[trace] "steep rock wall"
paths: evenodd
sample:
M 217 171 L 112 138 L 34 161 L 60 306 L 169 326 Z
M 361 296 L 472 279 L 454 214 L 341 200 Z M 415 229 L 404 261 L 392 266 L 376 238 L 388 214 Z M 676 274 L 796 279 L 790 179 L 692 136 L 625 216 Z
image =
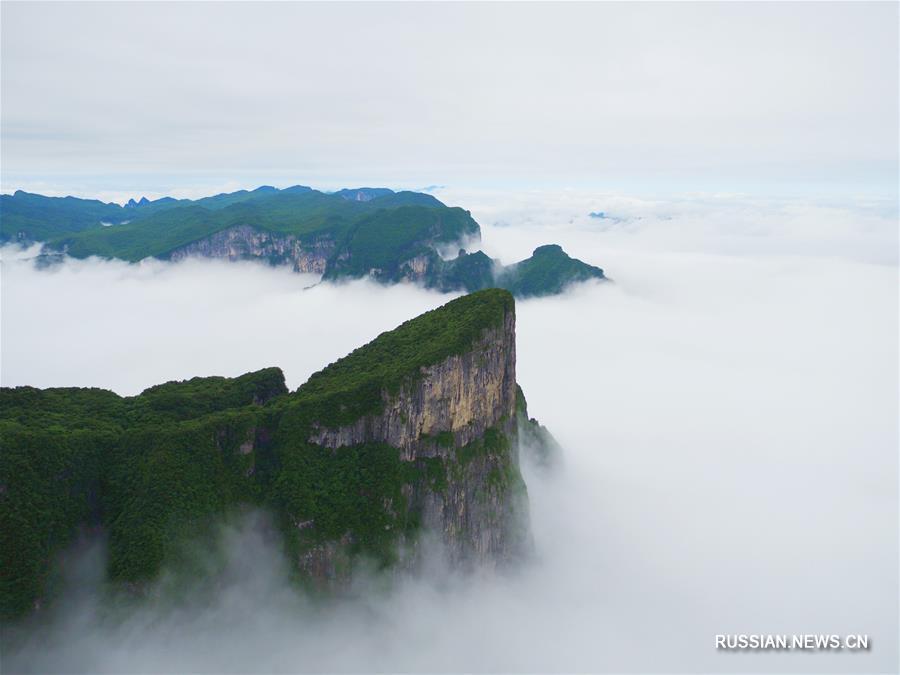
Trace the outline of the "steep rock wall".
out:
M 405 510 L 419 519 L 425 539 L 400 542 L 402 567 L 415 566 L 422 555 L 422 541 L 437 542 L 449 566 L 458 569 L 474 565 L 487 568 L 505 564 L 521 555 L 530 545 L 526 488 L 519 472 L 516 413 L 517 391 L 515 376 L 515 313 L 508 312 L 501 325 L 486 330 L 469 351 L 420 370 L 420 376 L 394 394 L 382 391 L 383 411 L 339 428 L 316 427 L 309 442 L 332 449 L 367 443 L 386 443 L 399 449 L 401 460 L 415 465 L 415 479 L 404 486 Z M 308 550 L 300 559 L 300 567 L 316 578 L 326 569 L 329 578 L 341 568 L 342 548 L 331 541 Z
M 424 531 L 434 537 L 441 547 L 446 561 L 452 569 L 464 569 L 474 566 L 485 568 L 502 566 L 522 556 L 529 548 L 531 543 L 528 521 L 527 491 L 519 473 L 517 447 L 514 437 L 503 435 L 500 446 L 463 460 L 454 457 L 443 464 L 444 479 L 427 479 L 416 481 L 409 489 L 410 508 L 419 513 Z
M 175 249 L 165 256 L 168 260 L 177 261 L 192 257 L 223 258 L 231 261 L 249 259 L 259 259 L 266 260 L 273 264 L 291 264 L 294 270 L 298 272 L 322 274 L 325 270 L 326 262 L 334 250 L 336 244 L 332 238 L 325 236 L 303 242 L 293 235 L 283 235 L 258 229 L 247 225 L 240 225 L 223 230 L 203 239 Z
M 382 391 L 383 409 L 381 413 L 361 418 L 351 425 L 337 428 L 316 428 L 309 441 L 325 447 L 334 448 L 368 442 L 383 442 L 401 449 L 401 459 L 408 461 L 421 457 L 446 456 L 458 448 L 482 437 L 488 428 L 497 427 L 514 434 L 516 405 L 515 353 L 515 315 L 511 312 L 505 315 L 502 325 L 484 331 L 480 340 L 465 354 L 452 356 L 437 364 L 422 369 L 420 377 L 402 387 L 397 395 Z

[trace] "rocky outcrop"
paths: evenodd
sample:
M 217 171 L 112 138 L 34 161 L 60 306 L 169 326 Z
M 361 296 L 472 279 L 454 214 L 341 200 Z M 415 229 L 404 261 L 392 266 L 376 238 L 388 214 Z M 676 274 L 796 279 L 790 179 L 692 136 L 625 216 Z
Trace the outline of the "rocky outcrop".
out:
M 433 256 L 423 255 L 419 255 L 405 261 L 401 265 L 401 270 L 402 278 L 406 280 L 418 283 L 422 283 L 428 280 L 433 262 Z
M 332 448 L 370 442 L 383 442 L 400 449 L 403 461 L 411 461 L 421 457 L 445 457 L 454 450 L 483 437 L 488 428 L 499 428 L 505 433 L 513 433 L 516 407 L 515 350 L 515 315 L 511 311 L 505 315 L 502 325 L 484 330 L 481 338 L 467 353 L 451 356 L 440 363 L 421 369 L 421 377 L 403 386 L 398 394 L 382 392 L 383 412 L 358 419 L 354 424 L 333 429 L 317 427 L 309 442 Z
M 231 261 L 251 259 L 265 260 L 274 265 L 290 264 L 296 272 L 323 274 L 328 259 L 334 251 L 335 243 L 331 237 L 323 236 L 307 241 L 303 241 L 292 235 L 282 235 L 245 225 L 240 225 L 223 230 L 206 238 L 175 249 L 165 256 L 168 260 L 177 261 L 192 257 L 223 258 Z
M 385 443 L 399 449 L 401 460 L 415 465 L 415 478 L 403 487 L 407 515 L 413 514 L 427 534 L 440 544 L 448 563 L 457 568 L 473 565 L 490 567 L 503 564 L 521 555 L 530 545 L 526 490 L 519 471 L 517 435 L 517 388 L 515 376 L 515 315 L 509 310 L 499 326 L 485 329 L 470 350 L 421 369 L 420 376 L 404 384 L 397 393 L 382 392 L 383 411 L 361 418 L 352 424 L 335 428 L 315 427 L 309 442 L 332 449 L 369 443 Z M 328 542 L 301 556 L 302 569 L 331 570 L 342 567 L 335 561 L 343 555 L 341 547 Z M 415 564 L 420 552 L 420 541 L 405 541 L 406 565 Z
M 412 484 L 409 493 L 409 508 L 419 514 L 424 532 L 433 535 L 447 563 L 452 569 L 494 568 L 506 565 L 519 559 L 530 550 L 531 542 L 528 517 L 527 491 L 519 472 L 517 446 L 513 436 L 502 435 L 498 446 L 490 449 L 483 448 L 473 457 L 450 456 L 443 464 L 444 480 L 419 480 Z M 418 551 L 414 549 L 411 558 L 415 564 Z

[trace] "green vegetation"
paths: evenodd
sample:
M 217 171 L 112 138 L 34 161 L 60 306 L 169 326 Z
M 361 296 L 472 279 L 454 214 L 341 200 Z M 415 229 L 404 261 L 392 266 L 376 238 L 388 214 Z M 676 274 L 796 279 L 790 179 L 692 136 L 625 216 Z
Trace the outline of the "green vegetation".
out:
M 230 435 L 244 438 L 234 427 L 248 428 L 260 405 L 287 392 L 280 369 L 272 368 L 231 379 L 216 377 L 169 383 L 152 388 L 137 397 L 123 398 L 106 390 L 67 388 L 41 390 L 30 387 L 0 388 L 0 544 L 0 616 L 17 615 L 26 610 L 46 584 L 52 559 L 73 539 L 76 525 L 106 522 L 111 528 L 111 567 L 113 578 L 130 580 L 149 577 L 162 557 L 171 525 L 186 512 L 194 518 L 222 506 L 231 494 L 250 495 L 248 489 L 240 493 L 215 462 L 222 453 L 212 448 Z
M 441 493 L 445 492 L 448 484 L 447 479 L 447 470 L 446 465 L 443 459 L 439 457 L 425 457 L 417 460 L 417 464 L 424 470 L 427 482 L 433 491 Z
M 140 581 L 153 578 L 165 558 L 187 537 L 200 531 L 230 507 L 244 500 L 254 500 L 254 491 L 240 471 L 239 463 L 243 456 L 218 441 L 222 436 L 242 436 L 238 432 L 253 429 L 254 415 L 230 413 L 178 423 L 165 423 L 129 428 L 119 438 L 107 476 L 106 504 L 109 533 L 109 577 L 115 580 Z
M 506 454 L 509 449 L 509 441 L 505 435 L 500 430 L 493 428 L 488 428 L 482 438 L 473 441 L 458 449 L 456 456 L 460 465 L 464 467 L 478 457 L 482 457 L 491 455 Z
M 48 247 L 56 249 L 64 249 L 74 257 L 100 256 L 135 261 L 148 257 L 165 257 L 176 249 L 235 226 L 246 225 L 276 233 L 300 237 L 323 236 L 339 237 L 360 217 L 366 205 L 351 202 L 315 191 L 303 192 L 277 192 L 213 207 L 194 203 L 167 210 L 112 227 L 94 228 L 72 235 L 49 240 Z
M 71 541 L 77 524 L 97 519 L 101 507 L 99 502 L 100 478 L 105 459 L 113 449 L 121 431 L 124 414 L 123 400 L 112 392 L 96 389 L 62 389 L 40 390 L 29 387 L 0 390 L 0 550 L 0 614 L 9 616 L 26 610 L 47 584 L 50 569 L 46 562 Z
M 149 388 L 130 401 L 130 415 L 136 420 L 160 422 L 192 419 L 218 411 L 254 404 L 265 403 L 287 392 L 282 371 L 274 367 L 246 374 L 236 378 L 212 377 L 198 377 L 182 382 L 171 382 Z
M 341 448 L 333 450 L 283 437 L 278 442 L 279 473 L 274 485 L 271 502 L 282 518 L 288 549 L 294 553 L 326 541 L 336 541 L 345 535 L 350 535 L 350 555 L 365 554 L 385 566 L 394 561 L 393 545 L 398 535 L 409 533 L 416 528 L 416 521 L 409 514 L 401 486 L 416 480 L 416 467 L 400 460 L 398 450 L 388 445 L 371 443 Z
M 72 233 L 91 228 L 102 227 L 101 222 L 117 223 L 126 218 L 123 207 L 113 204 L 108 204 L 95 200 L 83 200 L 72 197 L 54 198 L 25 192 L 20 190 L 13 195 L 0 195 L 0 242 L 9 241 L 20 241 L 24 242 L 45 241 L 67 233 Z
M 447 357 L 469 351 L 485 329 L 499 326 L 507 314 L 514 312 L 514 300 L 508 292 L 498 289 L 489 289 L 458 298 L 434 310 L 425 313 L 386 333 L 315 374 L 285 403 L 290 423 L 297 426 L 297 436 L 307 432 L 313 419 L 328 427 L 337 427 L 351 422 L 365 415 L 381 412 L 383 403 L 380 391 L 397 392 L 404 381 L 420 377 L 422 368 L 442 361 Z
M 330 263 L 325 275 L 325 279 L 334 279 L 345 276 L 358 277 L 369 275 L 380 281 L 399 281 L 407 276 L 404 267 L 409 261 L 419 256 L 437 257 L 433 247 L 438 244 L 458 242 L 466 237 L 478 235 L 480 230 L 477 224 L 465 210 L 458 208 L 436 208 L 424 206 L 401 206 L 393 209 L 382 209 L 360 220 L 349 233 Z
M 559 245 L 546 245 L 536 248 L 530 258 L 505 268 L 497 277 L 497 284 L 519 297 L 541 296 L 561 293 L 570 284 L 591 279 L 606 279 L 602 269 L 582 262 L 567 255 Z
M 134 261 L 149 257 L 164 258 L 179 248 L 233 227 L 246 225 L 276 234 L 294 236 L 302 241 L 324 237 L 337 241 L 348 240 L 362 221 L 372 214 L 399 212 L 397 224 L 386 223 L 381 231 L 389 236 L 400 232 L 420 219 L 432 224 L 432 211 L 451 211 L 433 197 L 416 193 L 379 190 L 377 196 L 365 201 L 351 200 L 339 193 L 327 194 L 300 185 L 283 190 L 267 187 L 218 195 L 193 201 L 168 199 L 141 202 L 129 207 L 73 198 L 55 199 L 20 192 L 4 196 L 0 213 L 0 240 L 44 241 L 50 250 L 64 250 L 73 257 L 96 256 Z M 444 218 L 452 223 L 459 217 L 452 213 Z M 477 224 L 470 220 L 467 226 L 477 232 Z M 406 208 L 418 209 L 412 214 L 405 212 Z
M 50 242 L 78 232 L 89 230 L 103 231 L 104 226 L 111 226 L 149 218 L 165 211 L 193 205 L 208 210 L 220 209 L 235 203 L 265 198 L 275 193 L 286 194 L 296 194 L 311 191 L 308 187 L 296 186 L 279 191 L 274 188 L 264 186 L 252 191 L 243 190 L 232 193 L 222 194 L 196 200 L 178 200 L 168 197 L 152 201 L 143 198 L 138 202 L 132 200 L 124 207 L 117 204 L 72 197 L 57 198 L 17 191 L 12 195 L 0 195 L 0 241 Z M 85 255 L 107 255 L 99 251 Z
M 559 294 L 570 284 L 594 278 L 604 279 L 603 270 L 570 257 L 557 245 L 540 246 L 529 259 L 505 267 L 479 250 L 470 254 L 461 250 L 457 259 L 442 260 L 435 248 L 480 238 L 480 229 L 467 210 L 447 207 L 431 195 L 405 191 L 396 193 L 386 188 L 355 188 L 328 194 L 300 185 L 281 190 L 265 186 L 249 191 L 244 190 L 195 200 L 162 199 L 131 201 L 127 207 L 71 197 L 52 198 L 20 192 L 0 197 L 0 241 L 45 242 L 46 256 L 63 251 L 76 258 L 97 256 L 134 262 L 149 257 L 167 259 L 186 246 L 203 241 L 222 231 L 248 227 L 276 238 L 291 237 L 323 259 L 325 280 L 370 277 L 387 284 L 410 280 L 444 291 L 472 291 L 494 287 L 505 288 L 519 297 Z M 292 263 L 295 253 L 249 250 L 244 254 L 275 264 Z
M 471 254 L 461 249 L 457 258 L 447 261 L 440 260 L 435 253 L 434 258 L 434 272 L 426 282 L 429 286 L 447 290 L 462 288 L 470 292 L 475 290 L 498 286 L 495 282 L 495 270 L 500 268 L 499 261 L 493 260 L 480 250 Z
M 570 284 L 593 279 L 605 279 L 603 270 L 570 257 L 557 245 L 545 245 L 536 249 L 531 257 L 518 263 L 504 267 L 499 260 L 492 259 L 481 251 L 469 254 L 462 250 L 457 258 L 445 261 L 440 259 L 436 253 L 432 253 L 425 279 L 426 285 L 444 290 L 453 290 L 461 288 L 471 291 L 488 287 L 504 288 L 517 297 L 541 296 L 561 293 Z
M 372 442 L 333 450 L 308 442 L 315 425 L 338 426 L 382 409 L 382 391 L 397 391 L 404 381 L 420 377 L 422 368 L 471 349 L 486 329 L 498 326 L 515 307 L 510 293 L 495 288 L 463 297 L 401 325 L 312 376 L 293 394 L 287 392 L 280 369 L 270 368 L 236 378 L 210 377 L 163 384 L 128 398 L 101 389 L 0 388 L 0 605 L 0 616 L 19 616 L 52 591 L 53 559 L 71 542 L 80 525 L 105 527 L 109 534 L 108 577 L 114 581 L 139 583 L 155 577 L 164 561 L 176 557 L 186 539 L 203 540 L 221 517 L 245 504 L 265 506 L 278 515 L 292 559 L 316 544 L 348 537 L 350 556 L 363 555 L 384 565 L 392 563 L 396 538 L 413 534 L 418 526 L 416 510 L 410 508 L 402 486 L 422 481 L 435 491 L 444 492 L 451 469 L 440 457 L 401 462 L 397 448 Z M 499 463 L 492 455 L 508 455 L 508 439 L 495 428 L 459 451 L 453 466 L 464 467 L 479 456 Z M 436 434 L 437 446 L 448 449 L 454 444 L 451 433 Z M 497 481 L 508 474 L 502 466 Z
M 68 254 L 77 258 L 96 256 L 108 258 L 118 258 L 134 262 L 150 256 L 158 256 L 180 246 L 215 233 L 220 227 L 215 221 L 216 213 L 198 206 L 187 206 L 165 211 L 157 215 L 101 229 L 93 228 L 70 236 L 51 239 L 48 243 L 49 248 L 58 250 L 65 249 Z
M 0 616 L 14 616 L 27 611 L 35 600 L 42 597 L 50 579 L 49 560 L 71 541 L 79 524 L 96 520 L 100 506 L 98 500 L 100 477 L 105 458 L 113 448 L 120 430 L 114 422 L 85 419 L 85 423 L 64 427 L 58 415 L 54 424 L 29 426 L 3 419 L 0 423 L 0 508 Z M 71 390 L 66 395 L 76 397 L 75 391 Z

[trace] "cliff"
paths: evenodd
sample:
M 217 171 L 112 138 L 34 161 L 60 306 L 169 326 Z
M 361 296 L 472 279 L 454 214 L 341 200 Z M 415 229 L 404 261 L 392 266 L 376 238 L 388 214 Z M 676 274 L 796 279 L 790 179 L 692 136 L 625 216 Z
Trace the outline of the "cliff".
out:
M 303 566 L 330 570 L 330 576 L 337 577 L 341 552 L 365 550 L 382 564 L 414 565 L 418 550 L 415 543 L 422 528 L 437 535 L 449 560 L 457 565 L 474 564 L 505 564 L 527 546 L 527 510 L 524 486 L 518 468 L 515 362 L 515 307 L 511 296 L 503 290 L 486 290 L 460 298 L 400 326 L 317 373 L 285 402 L 279 428 L 284 437 L 281 510 L 296 527 L 288 532 Z M 322 458 L 354 456 L 354 466 L 378 464 L 380 474 L 394 476 L 368 495 L 365 519 L 358 519 L 360 502 L 330 499 L 323 503 L 299 503 L 295 496 L 309 491 L 309 476 L 316 476 L 320 484 L 353 484 L 355 472 Z M 359 520 L 350 530 L 335 522 L 334 514 Z M 303 468 L 289 465 L 303 455 Z
M 390 376 L 374 385 L 366 380 L 358 383 L 359 390 L 378 391 L 378 406 L 347 424 L 333 418 L 310 417 L 308 442 L 320 448 L 336 449 L 381 444 L 398 449 L 400 462 L 414 468 L 399 497 L 386 495 L 387 513 L 392 514 L 390 528 L 412 522 L 437 535 L 453 565 L 505 563 L 521 553 L 528 544 L 526 491 L 518 469 L 515 360 L 515 309 L 509 294 L 495 290 L 469 295 L 408 323 L 311 378 L 311 387 L 332 389 L 344 379 L 346 372 L 358 371 L 369 358 L 388 359 L 384 372 Z M 438 342 L 436 351 L 410 359 L 403 352 L 403 345 L 416 345 L 425 332 L 431 342 Z M 410 531 L 400 531 L 401 543 L 410 544 Z M 335 555 L 328 545 L 315 549 L 325 555 Z M 415 550 L 404 562 L 409 563 L 415 558 Z
M 315 426 L 309 442 L 332 448 L 368 442 L 383 442 L 398 448 L 404 461 L 412 461 L 419 457 L 445 456 L 450 448 L 460 447 L 481 438 L 489 427 L 501 427 L 507 430 L 515 415 L 516 388 L 515 369 L 515 312 L 507 311 L 499 325 L 487 327 L 465 352 L 448 356 L 438 363 L 422 366 L 416 377 L 405 380 L 396 394 L 382 389 L 383 410 L 379 413 L 361 417 L 352 424 L 335 428 Z M 439 444 L 437 438 L 443 434 L 448 434 Z
M 388 332 L 317 373 L 295 392 L 287 393 L 280 370 L 269 369 L 237 378 L 200 378 L 157 386 L 129 399 L 98 389 L 0 389 L 0 533 L 0 599 L 5 616 L 17 615 L 45 598 L 54 558 L 82 524 L 105 528 L 109 535 L 108 577 L 138 588 L 176 558 L 183 541 L 209 541 L 212 522 L 247 503 L 273 511 L 280 524 L 286 551 L 299 577 L 324 587 L 348 580 L 360 563 L 382 569 L 416 569 L 426 540 L 436 541 L 448 561 L 456 567 L 507 565 L 528 550 L 527 493 L 518 468 L 518 435 L 530 426 L 515 379 L 515 307 L 509 292 L 488 290 L 462 297 Z
M 309 238 L 305 241 L 293 235 L 288 235 L 257 229 L 248 225 L 239 225 L 215 233 L 206 238 L 179 247 L 159 257 L 175 262 L 189 258 L 198 257 L 222 259 L 231 261 L 244 260 L 263 260 L 272 265 L 290 265 L 295 272 L 322 274 L 325 272 L 328 259 L 333 255 L 335 247 L 334 237 L 326 234 Z

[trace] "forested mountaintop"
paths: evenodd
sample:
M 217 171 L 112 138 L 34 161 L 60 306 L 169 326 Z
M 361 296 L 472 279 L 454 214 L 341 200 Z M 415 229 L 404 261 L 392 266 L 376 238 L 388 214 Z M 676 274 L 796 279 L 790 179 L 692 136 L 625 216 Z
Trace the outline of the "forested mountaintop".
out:
M 269 510 L 279 523 L 286 554 L 299 580 L 325 587 L 349 578 L 358 563 L 414 568 L 419 534 L 427 530 L 439 537 L 451 565 L 501 565 L 522 555 L 528 544 L 526 492 L 518 468 L 518 434 L 553 445 L 545 430 L 528 417 L 524 397 L 515 380 L 515 307 L 510 293 L 493 288 L 462 297 L 387 332 L 315 374 L 295 392 L 287 391 L 281 370 L 270 368 L 236 378 L 205 377 L 151 387 L 137 396 L 125 397 L 98 388 L 0 388 L 0 614 L 12 619 L 52 599 L 54 559 L 73 540 L 80 528 L 103 529 L 108 535 L 107 580 L 135 591 L 153 580 L 164 566 L 174 563 L 184 542 L 213 547 L 214 524 L 237 509 L 251 506 Z
M 176 260 L 192 257 L 262 260 L 274 265 L 290 264 L 296 271 L 321 274 L 326 281 L 367 277 L 386 283 L 409 281 L 446 291 L 503 287 L 520 296 L 556 294 L 573 282 L 605 278 L 602 270 L 567 256 L 557 245 L 537 249 L 542 254 L 508 267 L 478 251 L 446 259 L 438 251 L 481 241 L 481 228 L 466 209 L 447 206 L 430 194 L 381 188 L 356 188 L 327 193 L 299 185 L 283 189 L 267 186 L 193 200 L 171 198 L 130 200 L 125 206 L 71 197 L 56 198 L 18 191 L 12 195 L 0 195 L 0 242 L 43 243 L 46 255 L 64 254 L 81 259 L 93 256 L 136 262 L 148 258 Z

